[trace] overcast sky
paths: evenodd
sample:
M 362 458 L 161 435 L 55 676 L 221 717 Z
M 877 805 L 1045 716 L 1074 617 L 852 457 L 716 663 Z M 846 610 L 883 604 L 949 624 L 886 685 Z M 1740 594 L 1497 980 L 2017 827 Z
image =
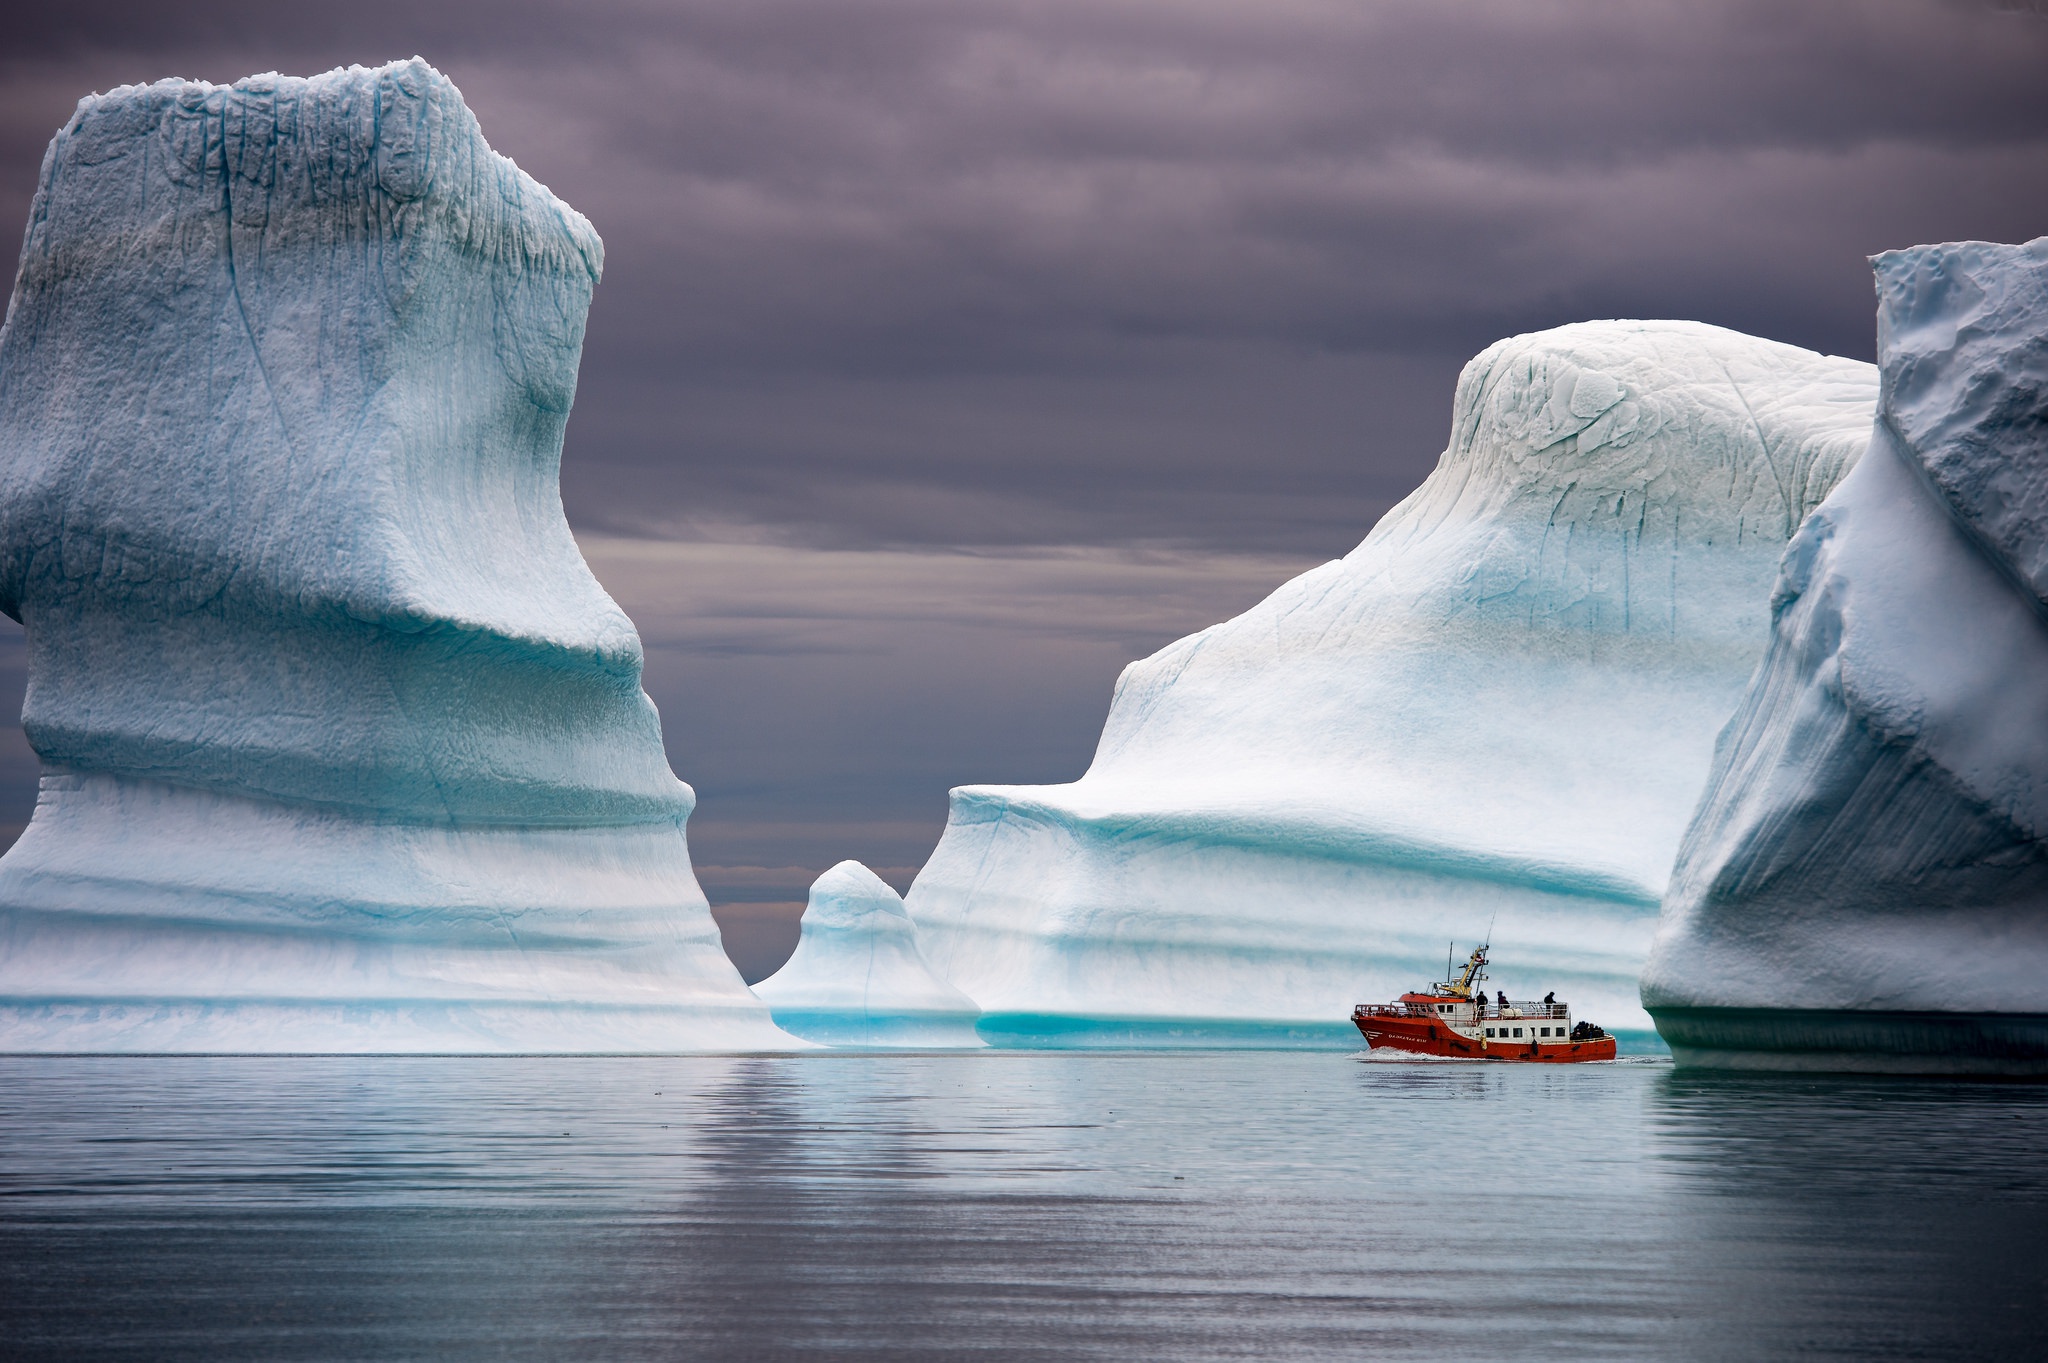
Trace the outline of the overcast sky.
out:
M 607 245 L 564 462 L 564 502 L 598 574 L 640 624 L 675 767 L 700 793 L 692 850 L 750 976 L 771 963 L 808 879 L 841 856 L 861 857 L 902 887 L 937 837 L 950 784 L 1071 779 L 1085 767 L 1121 664 L 1249 604 L 1293 572 L 1345 551 L 1429 470 L 1444 442 L 1457 368 L 1496 337 L 1593 317 L 1692 317 L 1838 354 L 1872 355 L 1871 252 L 1938 239 L 2024 240 L 2048 231 L 2048 21 L 2038 3 L 1397 3 L 773 0 L 283 6 L 182 3 L 42 6 L 0 36 L 0 221 L 24 223 L 43 146 L 83 93 L 173 75 L 216 80 L 424 55 L 459 84 L 491 142 L 592 219 Z M 17 731 L 0 735 L 0 822 L 26 818 L 34 761 Z M 0 642 L 18 713 L 19 633 Z

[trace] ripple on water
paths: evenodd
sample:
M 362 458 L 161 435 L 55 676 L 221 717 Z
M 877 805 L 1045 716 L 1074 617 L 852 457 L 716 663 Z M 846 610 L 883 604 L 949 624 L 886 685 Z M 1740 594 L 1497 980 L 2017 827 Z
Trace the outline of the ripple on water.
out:
M 1388 1064 L 1317 1052 L 987 1053 L 677 1058 L 0 1058 L 0 1334 L 23 1356 L 190 1358 L 797 1358 L 831 1352 L 891 1359 L 1431 1357 L 1480 1349 L 1555 1358 L 1959 1357 L 2035 1345 L 2031 1317 L 2048 1284 L 2032 1245 L 2048 1217 L 2048 1086 L 1681 1073 L 1660 1062 L 1558 1068 Z

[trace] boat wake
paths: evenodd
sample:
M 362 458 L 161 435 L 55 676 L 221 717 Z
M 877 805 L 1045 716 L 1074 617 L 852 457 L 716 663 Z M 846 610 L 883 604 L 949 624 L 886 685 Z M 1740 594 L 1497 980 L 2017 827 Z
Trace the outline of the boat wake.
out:
M 1370 1048 L 1353 1054 L 1356 1060 L 1378 1064 L 1420 1064 L 1424 1065 L 1445 1064 L 1453 1065 L 1493 1063 L 1481 1057 L 1470 1056 L 1441 1055 L 1399 1050 Z

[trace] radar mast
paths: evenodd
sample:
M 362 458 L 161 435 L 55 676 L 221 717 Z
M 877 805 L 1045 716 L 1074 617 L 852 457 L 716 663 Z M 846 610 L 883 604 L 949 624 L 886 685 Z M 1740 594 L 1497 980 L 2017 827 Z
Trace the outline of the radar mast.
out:
M 1472 951 L 1465 964 L 1452 978 L 1438 983 L 1435 988 L 1442 992 L 1468 998 L 1472 997 L 1475 984 L 1489 978 L 1484 972 L 1490 943 L 1483 943 Z

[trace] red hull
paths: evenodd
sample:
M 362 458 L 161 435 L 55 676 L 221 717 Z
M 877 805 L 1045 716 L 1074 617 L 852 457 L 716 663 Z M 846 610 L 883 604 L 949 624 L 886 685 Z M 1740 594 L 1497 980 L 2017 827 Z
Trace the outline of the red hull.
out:
M 1398 1050 L 1442 1057 L 1539 1063 L 1569 1063 L 1615 1059 L 1618 1045 L 1610 1035 L 1581 1041 L 1493 1040 L 1467 1037 L 1433 1018 L 1370 1013 L 1360 1008 L 1352 1017 L 1370 1048 Z

